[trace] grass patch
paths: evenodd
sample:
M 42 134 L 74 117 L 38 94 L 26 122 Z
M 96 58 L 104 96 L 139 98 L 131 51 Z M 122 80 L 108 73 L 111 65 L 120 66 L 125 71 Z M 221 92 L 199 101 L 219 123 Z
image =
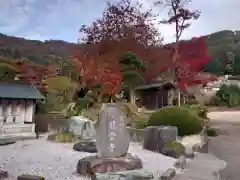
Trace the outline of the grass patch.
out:
M 48 140 L 57 142 L 66 143 L 76 142 L 78 139 L 73 133 L 67 132 L 63 132 L 59 133 L 56 133 L 48 136 Z

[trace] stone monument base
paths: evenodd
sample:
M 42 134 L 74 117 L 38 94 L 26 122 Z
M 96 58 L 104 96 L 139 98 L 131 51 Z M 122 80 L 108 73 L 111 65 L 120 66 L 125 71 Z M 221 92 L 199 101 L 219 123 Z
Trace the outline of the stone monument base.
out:
M 79 173 L 81 175 L 92 175 L 96 173 L 103 173 L 110 172 L 125 171 L 130 170 L 141 169 L 142 168 L 142 164 L 141 160 L 137 157 L 130 154 L 126 154 L 128 155 L 122 157 L 108 158 L 102 158 L 95 156 L 90 156 L 83 158 L 79 160 L 76 169 L 78 174 Z

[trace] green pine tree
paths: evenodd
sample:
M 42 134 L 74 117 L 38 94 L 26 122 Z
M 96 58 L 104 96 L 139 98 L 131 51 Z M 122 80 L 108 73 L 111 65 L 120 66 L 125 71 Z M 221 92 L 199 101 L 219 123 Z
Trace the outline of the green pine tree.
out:
M 123 88 L 127 89 L 127 90 L 129 93 L 130 103 L 134 103 L 134 88 L 139 85 L 143 83 L 143 78 L 141 74 L 141 71 L 145 70 L 145 68 L 146 68 L 144 64 L 134 53 L 128 52 L 124 54 L 120 60 L 120 64 L 122 65 L 123 81 Z
M 234 61 L 234 71 L 233 75 L 240 75 L 240 56 L 235 56 Z

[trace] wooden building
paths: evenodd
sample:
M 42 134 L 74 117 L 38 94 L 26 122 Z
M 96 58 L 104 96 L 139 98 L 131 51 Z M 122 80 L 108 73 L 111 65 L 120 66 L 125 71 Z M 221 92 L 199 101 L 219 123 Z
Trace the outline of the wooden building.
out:
M 21 133 L 35 133 L 34 129 L 35 125 L 33 120 L 35 113 L 35 105 L 38 100 L 44 100 L 44 96 L 34 87 L 30 85 L 25 84 L 16 82 L 7 83 L 3 82 L 5 83 L 0 83 L 0 137 L 7 135 Z
M 135 88 L 135 93 L 140 97 L 141 105 L 148 109 L 155 109 L 164 107 L 168 105 L 172 104 L 174 93 L 174 88 L 175 88 L 173 84 L 168 82 L 158 82 L 156 83 L 139 86 Z

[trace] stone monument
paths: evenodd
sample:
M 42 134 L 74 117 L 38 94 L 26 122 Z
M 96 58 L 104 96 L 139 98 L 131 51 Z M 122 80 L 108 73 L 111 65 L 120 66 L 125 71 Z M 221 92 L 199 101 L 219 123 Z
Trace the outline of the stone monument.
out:
M 105 104 L 102 108 L 99 115 L 99 122 L 96 127 L 96 144 L 98 153 L 98 157 L 104 158 L 115 157 L 120 157 L 127 154 L 127 153 L 129 146 L 130 137 L 128 131 L 126 127 L 126 121 L 127 117 L 125 113 L 115 104 Z
M 113 103 L 104 104 L 100 110 L 99 119 L 96 125 L 96 140 L 97 156 L 89 156 L 79 160 L 77 167 L 77 172 L 81 175 L 88 175 L 94 173 L 100 173 L 121 171 L 138 169 L 142 168 L 142 164 L 139 158 L 127 153 L 129 147 L 130 137 L 127 128 L 126 129 L 127 116 L 123 110 L 118 105 Z

